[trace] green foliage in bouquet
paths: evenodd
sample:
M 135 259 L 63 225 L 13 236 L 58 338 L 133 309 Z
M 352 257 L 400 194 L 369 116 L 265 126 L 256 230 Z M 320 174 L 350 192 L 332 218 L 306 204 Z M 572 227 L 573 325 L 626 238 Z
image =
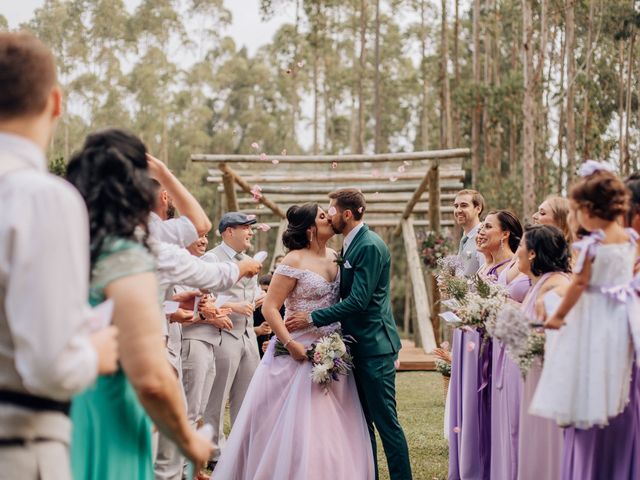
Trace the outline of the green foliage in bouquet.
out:
M 63 157 L 56 157 L 53 161 L 49 163 L 48 168 L 50 173 L 62 177 L 66 177 L 66 171 L 67 167 Z

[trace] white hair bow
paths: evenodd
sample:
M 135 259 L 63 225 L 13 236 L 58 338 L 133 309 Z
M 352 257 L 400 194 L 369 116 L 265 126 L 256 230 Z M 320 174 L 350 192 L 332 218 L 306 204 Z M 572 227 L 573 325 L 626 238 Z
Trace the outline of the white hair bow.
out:
M 614 167 L 608 163 L 591 160 L 586 160 L 580 167 L 578 172 L 579 176 L 584 177 L 589 176 L 599 171 L 605 171 L 615 173 Z

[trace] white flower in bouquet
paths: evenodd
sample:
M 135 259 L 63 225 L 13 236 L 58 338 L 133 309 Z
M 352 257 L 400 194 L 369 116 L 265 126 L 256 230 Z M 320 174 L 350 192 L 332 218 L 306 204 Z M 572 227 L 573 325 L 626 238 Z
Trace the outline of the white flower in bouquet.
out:
M 320 364 L 316 364 L 312 367 L 311 376 L 313 382 L 319 384 L 325 383 L 329 378 L 329 367 L 321 362 Z
M 523 313 L 519 307 L 511 304 L 506 304 L 498 314 L 493 322 L 487 324 L 487 330 L 491 336 L 503 342 L 512 356 L 517 357 L 525 345 L 531 330 L 528 324 L 529 320 Z
M 334 361 L 330 358 L 326 358 L 322 363 L 322 365 L 326 367 L 329 370 L 333 369 L 335 365 Z

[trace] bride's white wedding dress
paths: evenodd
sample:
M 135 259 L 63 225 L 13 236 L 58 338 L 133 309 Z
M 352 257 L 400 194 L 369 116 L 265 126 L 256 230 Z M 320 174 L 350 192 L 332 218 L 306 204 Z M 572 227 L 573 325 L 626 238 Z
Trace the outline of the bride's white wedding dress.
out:
M 327 393 L 311 380 L 311 362 L 298 362 L 289 356 L 274 356 L 275 336 L 255 373 L 237 418 L 213 475 L 213 480 L 367 480 L 375 478 L 373 458 L 370 440 L 353 375 L 341 376 L 340 380 L 331 384 Z M 275 273 L 297 279 L 297 284 L 285 302 L 286 312 L 311 311 L 333 305 L 339 298 L 339 277 L 331 282 L 314 272 L 280 264 Z M 307 346 L 337 327 L 337 323 L 320 329 L 313 327 L 293 333 L 292 337 Z

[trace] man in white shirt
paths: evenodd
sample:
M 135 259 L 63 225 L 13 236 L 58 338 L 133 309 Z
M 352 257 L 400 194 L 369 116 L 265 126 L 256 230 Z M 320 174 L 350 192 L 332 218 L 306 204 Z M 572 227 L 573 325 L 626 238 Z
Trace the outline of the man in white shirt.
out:
M 463 235 L 460 241 L 458 252 L 458 256 L 462 265 L 462 274 L 465 276 L 473 276 L 484 262 L 484 257 L 476 250 L 476 237 L 481 226 L 480 217 L 484 209 L 485 204 L 484 199 L 480 193 L 474 190 L 467 189 L 459 191 L 454 200 L 454 215 L 456 223 L 462 227 L 463 231 Z
M 44 153 L 50 142 L 56 121 L 61 112 L 61 92 L 57 86 L 54 60 L 49 50 L 31 35 L 20 33 L 0 33 L 0 203 L 4 211 L 0 227 L 0 479 L 70 479 L 69 454 L 71 423 L 68 417 L 70 398 L 90 385 L 99 373 L 110 373 L 116 370 L 117 350 L 115 326 L 89 336 L 88 320 L 89 240 L 88 219 L 84 203 L 76 191 L 64 181 L 47 173 Z
M 262 302 L 264 294 L 257 284 L 257 279 L 254 277 L 238 282 L 228 289 L 216 292 L 223 307 L 231 307 L 232 313 L 228 315 L 233 324 L 232 330 L 222 330 L 206 325 L 194 325 L 183 328 L 183 340 L 199 340 L 212 345 L 215 361 L 215 376 L 204 415 L 204 422 L 212 424 L 214 432 L 213 442 L 215 447 L 213 462 L 218 460 L 225 439 L 223 429 L 225 407 L 228 399 L 230 404 L 231 421 L 233 425 L 253 375 L 260 361 L 256 337 L 253 327 L 253 312 L 257 304 Z M 252 225 L 256 223 L 255 217 L 236 212 L 229 212 L 222 216 L 218 228 L 222 238 L 222 243 L 207 253 L 202 259 L 220 264 L 234 264 L 244 262 L 248 257 L 244 252 L 250 248 L 253 235 Z

